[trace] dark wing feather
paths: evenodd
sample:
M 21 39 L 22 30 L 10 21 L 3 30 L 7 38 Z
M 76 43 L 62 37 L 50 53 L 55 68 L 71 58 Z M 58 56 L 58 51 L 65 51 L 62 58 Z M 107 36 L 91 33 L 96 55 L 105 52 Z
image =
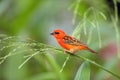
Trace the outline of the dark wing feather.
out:
M 75 38 L 69 36 L 65 36 L 64 38 L 63 36 L 63 42 L 66 44 L 68 44 L 76 46 L 83 46 L 84 45 L 85 47 L 85 44 L 84 44 Z

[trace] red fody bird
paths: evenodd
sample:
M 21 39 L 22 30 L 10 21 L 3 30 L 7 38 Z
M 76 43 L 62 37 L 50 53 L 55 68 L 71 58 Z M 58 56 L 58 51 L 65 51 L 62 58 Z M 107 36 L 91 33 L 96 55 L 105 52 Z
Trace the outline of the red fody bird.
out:
M 68 35 L 63 31 L 58 29 L 56 30 L 55 30 L 50 34 L 53 35 L 56 39 L 57 41 L 60 45 L 62 47 L 66 50 L 65 51 L 69 52 L 73 54 L 81 50 L 87 50 L 93 53 L 97 53 L 95 51 L 89 48 L 83 43 L 75 38 Z

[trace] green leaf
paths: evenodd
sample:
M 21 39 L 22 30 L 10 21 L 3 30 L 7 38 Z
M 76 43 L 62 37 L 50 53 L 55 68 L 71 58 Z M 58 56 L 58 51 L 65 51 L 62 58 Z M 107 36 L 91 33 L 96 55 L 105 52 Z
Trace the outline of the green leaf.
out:
M 79 68 L 74 80 L 90 80 L 90 67 L 89 62 L 86 61 L 83 63 L 82 64 Z

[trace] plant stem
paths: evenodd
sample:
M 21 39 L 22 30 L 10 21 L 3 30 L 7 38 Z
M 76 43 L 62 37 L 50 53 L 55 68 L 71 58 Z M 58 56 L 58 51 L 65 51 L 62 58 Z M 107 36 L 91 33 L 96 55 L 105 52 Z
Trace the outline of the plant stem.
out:
M 105 71 L 118 78 L 119 80 L 120 78 L 120 76 L 107 69 L 101 65 L 97 63 L 96 62 L 82 56 L 78 55 L 73 55 L 72 53 L 66 52 L 72 56 L 76 57 L 80 59 L 82 59 L 89 62 L 90 63 L 101 69 Z M 58 51 L 62 51 L 63 53 L 63 50 L 58 48 L 52 47 L 52 46 L 41 43 L 37 43 L 39 47 L 39 45 L 40 45 L 50 49 Z M 51 61 L 50 59 L 50 63 L 54 61 L 54 60 Z M 54 62 L 54 64 L 55 64 L 55 63 Z M 57 71 L 58 71 L 58 70 L 57 69 Z
M 105 71 L 111 74 L 119 79 L 120 79 L 120 76 L 105 68 L 99 64 L 94 61 L 91 60 L 82 56 L 78 55 L 74 55 L 70 53 L 67 53 L 75 57 L 80 58 L 86 61 L 87 61 L 92 64 Z
M 114 14 L 114 18 L 111 20 L 113 20 L 113 24 L 115 29 L 116 34 L 116 38 L 117 48 L 118 56 L 120 59 L 120 52 L 119 47 L 120 49 L 119 43 L 120 39 L 119 35 L 120 37 L 119 33 L 118 24 L 118 14 L 117 1 L 115 0 L 113 0 L 114 4 L 114 10 L 115 8 Z

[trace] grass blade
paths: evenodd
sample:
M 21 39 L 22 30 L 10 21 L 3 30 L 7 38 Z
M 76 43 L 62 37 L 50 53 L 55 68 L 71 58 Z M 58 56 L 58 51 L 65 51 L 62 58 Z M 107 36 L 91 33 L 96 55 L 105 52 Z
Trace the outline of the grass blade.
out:
M 84 64 L 83 62 L 79 69 L 76 75 L 74 80 L 90 80 L 90 67 L 89 62 L 85 61 Z

